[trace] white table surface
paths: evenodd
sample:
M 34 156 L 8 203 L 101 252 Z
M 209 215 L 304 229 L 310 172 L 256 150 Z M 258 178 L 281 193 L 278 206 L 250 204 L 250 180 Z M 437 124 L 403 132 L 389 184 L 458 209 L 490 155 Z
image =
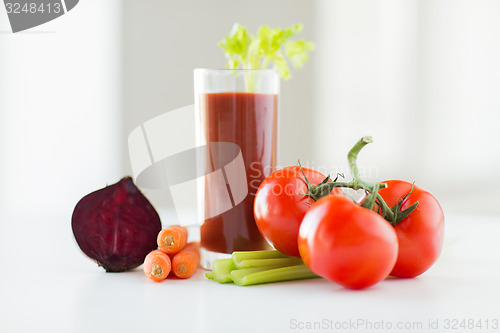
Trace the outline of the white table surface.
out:
M 46 214 L 42 216 L 26 212 L 4 213 L 0 214 L 0 278 L 0 332 L 302 332 L 375 332 L 390 327 L 395 332 L 500 332 L 495 324 L 500 318 L 500 218 L 496 216 L 447 216 L 444 249 L 440 259 L 428 272 L 416 279 L 388 279 L 373 287 L 360 291 L 350 291 L 323 279 L 318 279 L 244 287 L 218 284 L 206 279 L 202 269 L 188 280 L 171 280 L 155 283 L 146 278 L 140 268 L 124 273 L 107 273 L 81 254 L 72 237 L 69 214 Z M 459 327 L 453 329 L 453 320 L 480 323 L 484 329 Z M 409 328 L 397 328 L 400 324 Z

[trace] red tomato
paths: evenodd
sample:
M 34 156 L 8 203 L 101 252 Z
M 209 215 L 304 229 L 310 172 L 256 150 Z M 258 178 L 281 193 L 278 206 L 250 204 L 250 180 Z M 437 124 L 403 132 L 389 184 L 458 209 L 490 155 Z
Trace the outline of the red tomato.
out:
M 275 172 L 268 176 L 261 184 L 256 194 L 254 205 L 254 214 L 257 227 L 264 238 L 279 251 L 291 256 L 299 256 L 297 240 L 300 225 L 304 215 L 307 212 L 314 201 L 312 198 L 302 195 L 308 192 L 308 187 L 299 166 L 290 166 Z M 316 185 L 322 182 L 326 177 L 321 173 L 310 168 L 302 167 L 307 178 L 312 185 Z M 344 193 L 339 189 L 334 189 L 336 193 Z
M 301 257 L 310 270 L 318 275 L 351 289 L 361 289 L 373 285 L 386 278 L 391 271 L 397 258 L 398 246 L 396 234 L 393 227 L 384 219 L 374 211 L 364 208 L 344 197 L 333 195 L 319 199 L 305 215 L 300 228 L 298 243 Z
M 405 277 L 409 278 L 418 276 L 430 268 L 438 258 L 442 248 L 444 233 L 444 217 L 442 209 L 436 198 L 433 195 L 417 186 L 413 186 L 413 190 L 408 196 L 402 206 L 402 210 L 406 209 L 417 201 L 419 201 L 417 208 L 407 217 L 395 226 L 395 228 L 399 243 L 399 254 L 395 265 L 390 275 L 400 277 Z M 390 208 L 396 205 L 405 195 L 411 191 L 412 183 L 399 180 L 390 180 L 382 182 L 387 184 L 387 188 L 381 189 L 379 192 Z

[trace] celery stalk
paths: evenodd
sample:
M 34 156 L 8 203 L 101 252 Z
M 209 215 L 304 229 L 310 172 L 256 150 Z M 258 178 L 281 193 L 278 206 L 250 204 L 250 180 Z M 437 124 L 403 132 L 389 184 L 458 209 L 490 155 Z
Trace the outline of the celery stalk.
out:
M 318 276 L 312 272 L 304 265 L 296 265 L 292 266 L 270 269 L 266 269 L 266 267 L 262 267 L 246 269 L 234 270 L 231 273 L 231 277 L 234 283 L 240 286 L 245 286 L 266 283 L 313 278 L 317 278 Z
M 292 257 L 282 258 L 258 259 L 246 259 L 241 261 L 236 264 L 237 269 L 250 268 L 268 266 L 281 267 L 294 265 L 303 264 L 302 258 Z
M 236 268 L 231 258 L 227 258 L 229 259 L 218 259 L 213 262 L 212 269 L 213 267 L 212 272 L 213 280 L 214 280 L 220 283 L 228 283 L 232 282 L 231 275 L 230 275 L 232 270 Z
M 232 253 L 232 257 L 235 264 L 237 265 L 244 260 L 264 259 L 281 258 L 293 258 L 280 252 L 276 250 L 262 250 L 260 251 L 237 251 Z
M 275 267 L 269 267 L 262 266 L 264 267 L 257 267 L 241 269 L 233 270 L 231 273 L 231 278 L 233 281 L 240 281 L 247 275 L 255 273 L 264 271 L 268 271 L 277 268 Z
M 212 268 L 212 272 L 206 273 L 206 277 L 220 283 L 229 283 L 233 282 L 238 285 L 243 286 L 265 283 L 303 279 L 319 277 L 313 273 L 305 266 L 300 258 L 289 256 L 275 250 L 266 250 L 264 251 L 247 251 L 233 252 L 232 258 L 226 259 L 218 259 L 213 262 Z

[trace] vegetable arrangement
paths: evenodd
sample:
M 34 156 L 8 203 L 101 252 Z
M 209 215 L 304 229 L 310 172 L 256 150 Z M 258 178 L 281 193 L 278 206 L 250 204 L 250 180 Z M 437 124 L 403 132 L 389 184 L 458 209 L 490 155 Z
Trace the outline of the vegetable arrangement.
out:
M 372 286 L 390 276 L 413 279 L 426 271 L 437 261 L 442 248 L 444 233 L 444 215 L 438 201 L 432 194 L 409 182 L 401 180 L 389 180 L 373 183 L 367 182 L 360 178 L 357 163 L 357 155 L 373 139 L 367 136 L 360 139 L 346 155 L 353 178 L 351 182 L 341 182 L 312 169 L 299 166 L 290 166 L 272 173 L 261 184 L 254 199 L 254 217 L 260 233 L 277 250 L 263 251 L 233 252 L 231 258 L 215 260 L 211 272 L 206 274 L 207 278 L 220 283 L 232 283 L 243 286 L 265 283 L 322 277 L 351 289 L 361 289 Z M 180 278 L 187 278 L 193 275 L 200 263 L 199 243 L 187 243 L 188 233 L 186 227 L 172 226 L 161 230 L 161 223 L 157 212 L 128 176 L 117 183 L 89 194 L 78 202 L 72 215 L 72 228 L 76 241 L 84 253 L 110 272 L 118 272 L 135 268 L 144 262 L 144 274 L 154 281 L 162 281 L 172 274 Z M 314 49 L 314 45 L 304 40 L 289 40 L 303 29 L 300 24 L 285 29 L 261 26 L 255 36 L 248 33 L 246 27 L 236 24 L 229 35 L 220 44 L 228 60 L 228 68 L 259 69 L 274 64 L 283 79 L 291 78 L 289 62 L 299 70 L 309 58 L 308 52 Z M 366 191 L 364 199 L 360 204 L 345 196 L 342 188 Z M 251 92 L 255 82 L 249 72 L 246 83 Z
M 441 251 L 444 234 L 444 215 L 437 199 L 428 192 L 406 181 L 392 180 L 376 183 L 369 183 L 360 178 L 356 160 L 361 149 L 372 141 L 371 137 L 362 137 L 348 153 L 348 161 L 353 178 L 352 182 L 340 182 L 311 169 L 298 166 L 284 168 L 268 176 L 260 186 L 254 202 L 255 219 L 261 233 L 279 252 L 273 255 L 288 259 L 299 256 L 310 272 L 306 273 L 302 263 L 280 268 L 250 266 L 253 271 L 246 271 L 237 265 L 241 253 L 233 254 L 232 261 L 215 261 L 212 273 L 208 273 L 207 277 L 223 283 L 232 281 L 240 285 L 274 282 L 300 278 L 297 270 L 309 277 L 317 275 L 351 289 L 361 289 L 374 285 L 389 276 L 402 277 L 415 277 L 425 272 L 435 263 Z M 342 194 L 340 188 L 363 189 L 367 195 L 360 205 Z M 289 272 L 282 275 L 270 274 L 276 270 Z M 256 255 L 264 265 L 267 258 Z M 242 282 L 238 277 L 248 277 Z M 251 257 L 253 253 L 249 252 L 244 255 Z

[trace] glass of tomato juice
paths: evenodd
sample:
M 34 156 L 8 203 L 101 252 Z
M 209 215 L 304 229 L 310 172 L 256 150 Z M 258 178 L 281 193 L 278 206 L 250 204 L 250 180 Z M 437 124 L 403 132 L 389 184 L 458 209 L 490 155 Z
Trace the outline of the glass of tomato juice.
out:
M 260 234 L 254 219 L 253 208 L 254 198 L 260 183 L 276 168 L 277 149 L 278 98 L 280 82 L 278 73 L 273 69 L 235 70 L 194 69 L 194 83 L 197 136 L 197 145 L 206 147 L 200 160 L 206 171 L 205 176 L 198 184 L 197 191 L 199 218 L 202 222 L 200 229 L 200 237 L 203 267 L 209 269 L 215 259 L 228 257 L 234 251 L 243 251 L 268 249 L 269 245 Z

